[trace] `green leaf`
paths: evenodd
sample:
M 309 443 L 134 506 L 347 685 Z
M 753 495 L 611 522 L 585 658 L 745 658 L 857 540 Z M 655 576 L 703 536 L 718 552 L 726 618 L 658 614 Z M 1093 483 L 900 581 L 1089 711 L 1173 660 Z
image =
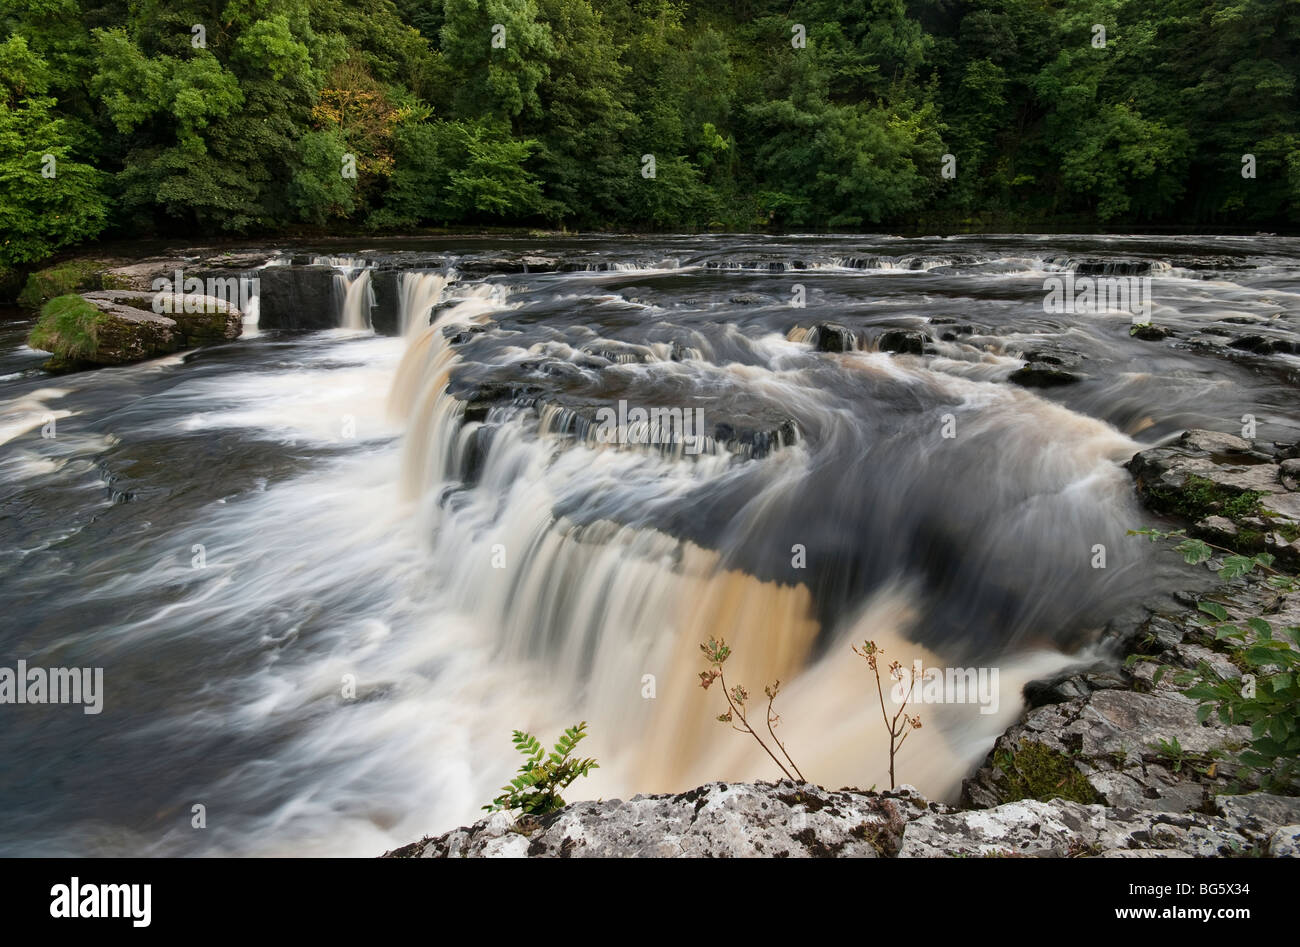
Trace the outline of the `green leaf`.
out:
M 1219 577 L 1230 580 L 1250 572 L 1255 564 L 1253 559 L 1239 555 L 1232 555 L 1224 558 L 1222 567 L 1218 570 Z
M 1264 639 L 1271 639 L 1273 635 L 1273 630 L 1271 624 L 1262 618 L 1256 617 L 1247 618 L 1247 625 Z
M 1229 618 L 1226 609 L 1218 603 L 1203 600 L 1197 603 L 1199 610 L 1215 618 L 1220 621 L 1225 621 Z

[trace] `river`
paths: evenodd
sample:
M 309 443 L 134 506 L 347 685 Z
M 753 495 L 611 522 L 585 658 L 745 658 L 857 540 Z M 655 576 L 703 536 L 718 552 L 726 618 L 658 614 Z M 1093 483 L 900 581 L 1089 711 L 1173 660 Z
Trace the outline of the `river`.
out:
M 303 333 L 248 330 L 240 341 L 137 365 L 50 377 L 23 342 L 31 322 L 0 322 L 0 665 L 104 668 L 104 711 L 34 705 L 0 707 L 0 854 L 369 855 L 472 820 L 514 770 L 513 727 L 552 739 L 564 725 L 589 721 L 584 751 L 602 763 L 569 799 L 685 789 L 712 779 L 773 778 L 776 768 L 749 739 L 717 721 L 722 695 L 699 688 L 700 642 L 722 636 L 734 650 L 727 673 L 755 694 L 780 677 L 780 734 L 806 777 L 829 787 L 886 785 L 888 762 L 873 681 L 849 645 L 871 638 L 901 663 L 999 669 L 997 708 L 929 703 L 899 762 L 899 780 L 948 799 L 1019 711 L 1022 684 L 1088 659 L 1105 623 L 1188 583 L 1187 573 L 1125 530 L 1149 524 L 1122 464 L 1137 451 L 1194 426 L 1237 433 L 1249 415 L 1265 440 L 1300 440 L 1300 356 L 1232 345 L 1250 332 L 1294 344 L 1300 305 L 1300 239 L 1269 237 L 772 237 L 715 236 L 440 239 L 331 245 L 343 286 L 335 328 Z M 1152 322 L 1174 333 L 1162 341 L 1132 337 L 1130 312 L 1045 312 L 1045 281 L 1075 271 L 1149 277 Z M 680 408 L 709 434 L 665 443 L 602 443 L 594 417 L 623 408 Z M 402 262 L 399 334 L 371 332 L 359 266 Z M 1034 352 L 1077 376 L 1070 384 L 1030 389 L 1007 381 Z M 480 261 L 528 253 L 561 261 L 551 272 L 497 273 Z M 850 329 L 848 351 L 820 351 L 809 329 L 829 321 Z M 919 351 L 881 352 L 882 332 L 925 333 Z M 643 427 L 623 439 L 655 440 Z

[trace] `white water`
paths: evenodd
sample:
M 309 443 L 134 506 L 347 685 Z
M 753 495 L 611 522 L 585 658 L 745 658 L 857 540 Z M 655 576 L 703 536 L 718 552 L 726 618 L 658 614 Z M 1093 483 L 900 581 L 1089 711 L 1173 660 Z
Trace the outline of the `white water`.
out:
M 417 335 L 429 324 L 429 316 L 433 309 L 440 301 L 449 279 L 445 274 L 421 272 L 404 272 L 400 275 L 399 324 L 399 334 L 406 337 Z
M 459 285 L 427 271 L 403 279 L 399 339 L 344 332 L 265 340 L 219 359 L 169 360 L 69 377 L 7 402 L 0 418 L 17 511 L 64 488 L 82 499 L 21 523 L 9 579 L 33 602 L 66 601 L 65 612 L 35 612 L 40 625 L 112 669 L 113 733 L 85 730 L 95 744 L 60 743 L 68 760 L 90 759 L 111 805 L 81 799 L 49 818 L 39 793 L 21 784 L 5 798 L 31 822 L 12 836 L 23 851 L 370 855 L 474 819 L 515 767 L 508 732 L 518 726 L 548 737 L 585 718 L 600 767 L 570 799 L 689 787 L 710 779 L 773 778 L 774 766 L 751 741 L 716 721 L 721 695 L 698 688 L 699 642 L 720 635 L 735 649 L 727 677 L 755 692 L 780 677 L 781 734 L 806 776 L 827 785 L 885 785 L 886 754 L 870 671 L 848 646 L 870 636 L 901 662 L 992 664 L 1000 669 L 1000 707 L 924 706 L 897 773 L 933 796 L 948 796 L 1019 709 L 1020 685 L 1069 664 L 1053 636 L 1063 612 L 1107 596 L 1088 560 L 1094 540 L 1110 545 L 1109 576 L 1137 572 L 1122 533 L 1141 521 L 1122 462 L 1141 446 L 1133 437 L 1194 401 L 1259 398 L 1267 385 L 1179 347 L 1142 349 L 1166 363 L 1097 367 L 1104 354 L 1129 344 L 1123 320 L 1083 322 L 1056 332 L 1086 349 L 1098 384 L 1065 403 L 1004 384 L 1042 313 L 995 325 L 999 346 L 936 341 L 933 357 L 813 353 L 805 328 L 833 313 L 750 316 L 738 308 L 680 319 L 682 293 L 655 295 L 649 279 L 615 289 L 656 299 L 653 311 L 607 290 L 575 293 L 567 275 L 528 276 L 511 296 L 489 284 Z M 519 366 L 580 367 L 594 354 L 610 364 L 593 374 L 609 385 L 723 406 L 773 405 L 795 417 L 801 437 L 757 461 L 735 464 L 725 450 L 693 457 L 566 436 L 565 408 L 529 409 L 503 401 L 471 424 L 447 383 L 472 369 L 514 367 L 525 380 L 572 377 Z M 792 541 L 831 546 L 831 562 L 879 551 L 880 585 L 825 625 L 809 582 L 763 571 L 763 554 L 788 561 Z M 1164 278 L 1161 289 L 1189 323 L 1234 311 L 1270 313 L 1251 285 Z M 105 499 L 105 478 L 121 471 L 161 483 L 168 497 L 134 506 Z M 939 290 L 907 297 L 910 309 L 981 320 Z M 1112 425 L 1080 412 L 1133 401 L 1134 419 Z M 59 416 L 59 437 L 45 443 L 32 435 L 48 413 Z M 958 440 L 937 438 L 939 412 L 958 416 Z M 448 328 L 487 328 L 466 346 L 448 344 Z M 189 829 L 189 805 L 209 805 L 210 829 Z M 129 752 L 140 782 L 111 769 Z M 938 564 L 928 570 L 905 556 L 911 544 Z M 934 604 L 957 603 L 939 635 Z M 734 293 L 733 273 L 700 293 Z M 473 457 L 478 465 L 473 489 L 457 482 Z M 207 548 L 206 569 L 190 566 L 193 544 Z M 348 261 L 348 290 L 363 277 Z M 973 641 L 976 658 L 952 653 Z M 200 476 L 209 456 L 216 483 Z M 945 529 L 924 533 L 926 515 Z
M 334 277 L 336 292 L 342 301 L 339 323 L 341 328 L 354 331 L 363 331 L 371 328 L 370 313 L 375 304 L 374 292 L 370 283 L 371 269 L 366 268 L 351 273 L 343 272 L 336 273 Z

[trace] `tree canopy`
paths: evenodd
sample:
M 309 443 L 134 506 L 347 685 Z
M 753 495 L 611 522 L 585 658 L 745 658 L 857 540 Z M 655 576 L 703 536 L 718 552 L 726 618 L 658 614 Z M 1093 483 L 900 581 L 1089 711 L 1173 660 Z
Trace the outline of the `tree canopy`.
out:
M 96 235 L 273 233 L 305 228 L 386 230 L 494 224 L 634 229 L 960 229 L 1293 227 L 1300 211 L 1300 3 L 1283 0 L 600 0 L 7 0 L 0 23 L 0 264 L 28 263 Z

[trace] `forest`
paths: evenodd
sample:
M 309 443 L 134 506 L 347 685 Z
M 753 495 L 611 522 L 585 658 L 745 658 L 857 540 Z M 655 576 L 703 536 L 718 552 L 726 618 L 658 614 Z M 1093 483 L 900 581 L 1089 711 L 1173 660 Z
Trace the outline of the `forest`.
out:
M 737 0 L 14 0 L 3 0 L 0 29 L 0 267 L 31 265 L 69 246 L 98 238 L 373 232 L 485 226 L 644 231 L 1290 230 L 1300 210 L 1300 3 L 1284 0 Z

